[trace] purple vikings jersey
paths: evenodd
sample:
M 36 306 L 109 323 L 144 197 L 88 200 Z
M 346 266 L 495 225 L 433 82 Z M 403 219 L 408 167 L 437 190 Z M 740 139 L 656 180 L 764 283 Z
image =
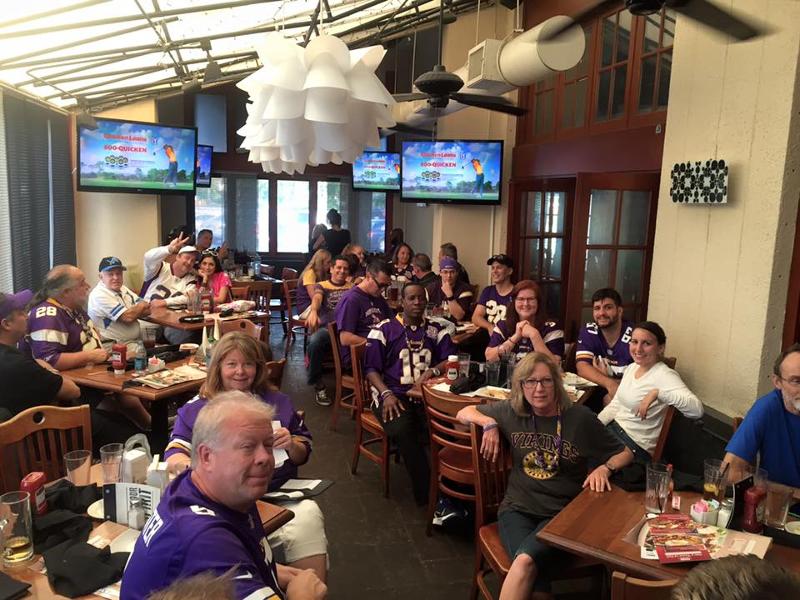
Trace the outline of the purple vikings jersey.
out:
M 451 339 L 447 326 L 438 322 L 426 320 L 418 327 L 404 325 L 401 314 L 396 317 L 384 321 L 376 328 L 369 332 L 365 354 L 365 373 L 376 372 L 380 374 L 384 383 L 397 397 L 405 397 L 406 393 L 428 368 L 443 361 L 451 354 L 456 354 L 457 350 Z M 380 402 L 375 398 L 374 402 L 377 406 Z
M 471 307 L 473 299 L 472 286 L 458 279 L 453 287 L 453 296 L 465 313 L 463 320 L 469 320 L 471 315 Z M 428 299 L 430 303 L 444 307 L 448 304 L 444 291 L 443 293 L 440 279 L 432 284 L 428 290 Z
M 184 454 L 190 457 L 192 448 L 191 443 L 193 428 L 200 411 L 208 403 L 208 399 L 197 396 L 178 409 L 171 438 L 164 454 L 165 459 L 174 454 Z M 293 436 L 306 446 L 310 454 L 312 437 L 303 420 L 298 416 L 291 400 L 287 395 L 277 391 L 270 390 L 258 395 L 264 402 L 275 409 L 275 415 L 274 420 L 278 420 Z M 298 468 L 288 460 L 275 469 L 269 488 L 270 491 L 280 488 L 287 480 L 297 477 Z
M 492 285 L 484 288 L 478 300 L 477 304 L 485 307 L 485 319 L 494 325 L 501 321 L 505 320 L 507 308 L 511 301 L 511 293 L 504 295 L 498 293 L 496 286 Z
M 629 344 L 634 325 L 631 321 L 623 320 L 621 327 L 621 335 L 613 346 L 609 347 L 605 337 L 595 322 L 587 323 L 581 330 L 578 337 L 576 353 L 576 361 L 592 362 L 594 357 L 603 358 L 609 363 L 610 376 L 620 378 L 626 366 L 633 362 L 629 350 Z
M 337 286 L 328 279 L 316 285 L 315 294 L 320 291 L 323 295 L 323 300 L 320 308 L 319 315 L 320 326 L 326 326 L 334 316 L 335 310 L 345 293 L 354 287 L 352 283 L 347 282 L 341 286 Z
M 550 352 L 555 355 L 563 358 L 565 350 L 564 343 L 564 335 L 563 331 L 555 321 L 545 321 L 539 330 L 545 344 Z M 489 341 L 488 347 L 496 347 L 500 345 L 514 334 L 508 334 L 507 323 L 504 319 L 496 324 Z M 513 350 L 518 360 L 534 350 L 533 345 L 530 339 L 526 337 L 522 337 L 520 341 L 516 344 Z
M 356 286 L 343 295 L 335 311 L 335 318 L 339 332 L 346 331 L 366 339 L 372 328 L 376 327 L 380 322 L 391 317 L 393 313 L 384 298 L 380 296 L 375 297 L 368 294 Z M 349 369 L 351 365 L 350 347 L 341 346 L 342 367 Z
M 412 281 L 413 277 L 413 268 L 410 263 L 404 267 L 397 265 L 393 265 L 394 274 L 391 278 L 396 279 L 400 277 L 404 277 L 407 282 Z
M 121 586 L 121 600 L 145 600 L 152 592 L 166 587 L 176 580 L 209 571 L 219 576 L 234 567 L 233 578 L 236 599 L 281 600 L 285 597 L 277 582 L 277 574 L 271 551 L 255 503 L 246 514 L 229 508 L 205 497 L 191 479 L 192 470 L 185 470 L 169 485 L 156 510 L 146 523 L 135 545 L 124 573 Z
M 43 359 L 54 367 L 58 361 L 62 353 L 72 353 L 100 348 L 100 338 L 87 313 L 81 309 L 71 310 L 65 307 L 55 300 L 51 298 L 32 307 L 29 313 L 29 334 L 28 339 L 31 352 L 34 358 Z

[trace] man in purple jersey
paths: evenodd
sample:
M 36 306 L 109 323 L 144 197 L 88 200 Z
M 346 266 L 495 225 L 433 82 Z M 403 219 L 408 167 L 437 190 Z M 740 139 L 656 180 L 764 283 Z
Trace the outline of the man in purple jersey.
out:
M 371 329 L 378 325 L 382 321 L 392 316 L 393 312 L 380 292 L 390 285 L 392 272 L 392 268 L 383 259 L 371 259 L 368 264 L 365 278 L 357 285 L 342 297 L 335 311 L 335 318 L 339 332 L 342 367 L 349 370 L 351 366 L 350 345 L 365 341 Z
M 425 405 L 408 397 L 407 393 L 413 384 L 440 374 L 448 355 L 458 353 L 444 325 L 423 318 L 427 300 L 425 288 L 419 283 L 408 283 L 402 290 L 402 314 L 383 322 L 368 334 L 364 368 L 368 380 L 377 393 L 372 406 L 373 412 L 400 451 L 411 479 L 413 493 L 417 503 L 422 506 L 427 502 L 430 470 L 427 456 L 424 449 L 426 432 Z
M 166 587 L 176 580 L 209 571 L 219 576 L 232 568 L 236 598 L 256 600 L 317 600 L 325 597 L 327 588 L 311 570 L 301 570 L 274 564 L 255 502 L 266 492 L 274 470 L 272 419 L 273 409 L 249 394 L 236 391 L 222 393 L 201 410 L 193 429 L 192 446 L 192 468 L 183 472 L 171 483 L 137 541 L 123 576 L 120 596 L 122 600 L 144 600 L 152 592 Z
M 601 288 L 592 295 L 592 306 L 593 322 L 585 325 L 579 333 L 576 350 L 576 369 L 578 375 L 600 386 L 605 389 L 604 404 L 608 404 L 615 394 L 619 385 L 625 367 L 632 362 L 629 350 L 629 344 L 633 328 L 633 323 L 623 318 L 622 300 L 618 292 L 611 288 Z
M 440 260 L 440 281 L 433 283 L 428 290 L 428 296 L 429 302 L 444 310 L 446 316 L 450 316 L 457 321 L 469 320 L 471 313 L 471 307 L 473 299 L 472 286 L 458 279 L 458 262 L 450 257 L 445 257 Z
M 492 285 L 485 287 L 480 295 L 472 317 L 473 324 L 484 329 L 489 336 L 498 322 L 505 319 L 507 306 L 511 301 L 511 293 L 514 287 L 511 281 L 514 265 L 513 260 L 505 254 L 500 254 L 490 257 L 486 262 L 491 268 L 491 275 Z

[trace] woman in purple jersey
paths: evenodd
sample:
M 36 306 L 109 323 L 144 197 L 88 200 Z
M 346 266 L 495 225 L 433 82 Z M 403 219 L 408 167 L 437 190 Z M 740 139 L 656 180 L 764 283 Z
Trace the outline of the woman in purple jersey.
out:
M 405 243 L 401 243 L 396 249 L 392 257 L 392 262 L 395 278 L 404 277 L 406 281 L 411 281 L 413 277 L 413 268 L 411 263 L 414 253 L 411 247 Z
M 251 393 L 275 409 L 275 420 L 280 421 L 280 427 L 274 428 L 274 449 L 286 451 L 286 460 L 281 464 L 277 464 L 269 487 L 270 491 L 280 488 L 287 480 L 297 477 L 299 466 L 307 462 L 311 449 L 311 435 L 301 418 L 297 414 L 290 398 L 269 383 L 265 357 L 258 340 L 239 332 L 231 332 L 222 337 L 216 346 L 208 370 L 208 374 L 198 396 L 179 409 L 170 441 L 164 454 L 171 472 L 179 472 L 189 467 L 192 448 L 192 431 L 200 410 L 216 395 L 226 391 L 239 391 Z M 291 566 L 303 569 L 311 568 L 323 582 L 327 577 L 327 540 L 325 535 L 323 515 L 315 501 L 306 499 L 295 502 L 280 503 L 295 513 L 294 519 L 269 537 L 271 547 L 283 546 L 286 562 Z
M 490 362 L 498 361 L 504 353 L 515 353 L 518 360 L 528 353 L 534 351 L 543 353 L 558 364 L 564 354 L 564 336 L 563 331 L 554 320 L 550 320 L 545 317 L 546 313 L 540 287 L 533 280 L 522 280 L 515 285 L 511 294 L 512 300 L 508 307 L 505 320 L 498 322 L 493 331 L 486 352 L 486 359 Z

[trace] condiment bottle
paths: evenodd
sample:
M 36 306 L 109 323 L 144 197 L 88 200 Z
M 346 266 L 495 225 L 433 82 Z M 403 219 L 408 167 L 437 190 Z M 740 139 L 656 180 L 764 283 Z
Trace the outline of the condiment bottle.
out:
M 128 526 L 133 529 L 141 530 L 145 522 L 145 514 L 143 504 L 141 499 L 137 497 L 132 499 L 130 502 L 130 506 L 128 512 Z
M 134 361 L 134 369 L 137 374 L 142 374 L 146 373 L 147 369 L 147 355 L 145 347 L 143 341 L 140 340 L 137 344 L 135 356 Z
M 741 526 L 743 530 L 752 533 L 760 533 L 763 528 L 763 511 L 760 507 L 766 496 L 766 491 L 763 487 L 757 486 L 753 486 L 744 491 L 744 508 Z
M 450 381 L 454 381 L 458 378 L 459 372 L 459 363 L 457 355 L 449 355 L 447 360 L 446 367 L 446 378 Z
M 115 376 L 116 375 L 124 375 L 126 366 L 127 356 L 127 346 L 123 343 L 118 342 L 113 344 L 111 358 Z
M 29 493 L 31 501 L 31 508 L 34 513 L 38 515 L 42 515 L 46 513 L 48 508 L 45 492 L 46 475 L 42 472 L 31 472 L 22 479 L 20 485 L 21 490 Z

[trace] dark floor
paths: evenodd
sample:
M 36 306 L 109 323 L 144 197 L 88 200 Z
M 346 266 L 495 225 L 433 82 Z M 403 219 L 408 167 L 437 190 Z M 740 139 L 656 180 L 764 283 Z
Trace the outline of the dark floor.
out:
M 300 470 L 302 476 L 332 479 L 336 483 L 317 499 L 325 516 L 330 555 L 329 600 L 416 598 L 420 599 L 467 600 L 469 594 L 474 558 L 472 523 L 468 522 L 435 531 L 431 538 L 425 535 L 425 509 L 416 507 L 412 497 L 407 474 L 402 464 L 391 464 L 391 498 L 383 498 L 379 466 L 364 459 L 360 461 L 357 475 L 351 475 L 350 467 L 354 438 L 354 424 L 343 410 L 335 433 L 327 429 L 332 407 L 320 407 L 314 402 L 312 388 L 306 385 L 302 349 L 302 339 L 298 339 L 289 352 L 282 390 L 291 396 L 297 409 L 305 409 L 307 424 L 314 437 L 314 448 L 309 463 Z M 280 326 L 272 326 L 271 344 L 276 358 L 283 357 L 285 340 Z M 333 372 L 326 374 L 329 393 L 333 393 Z

